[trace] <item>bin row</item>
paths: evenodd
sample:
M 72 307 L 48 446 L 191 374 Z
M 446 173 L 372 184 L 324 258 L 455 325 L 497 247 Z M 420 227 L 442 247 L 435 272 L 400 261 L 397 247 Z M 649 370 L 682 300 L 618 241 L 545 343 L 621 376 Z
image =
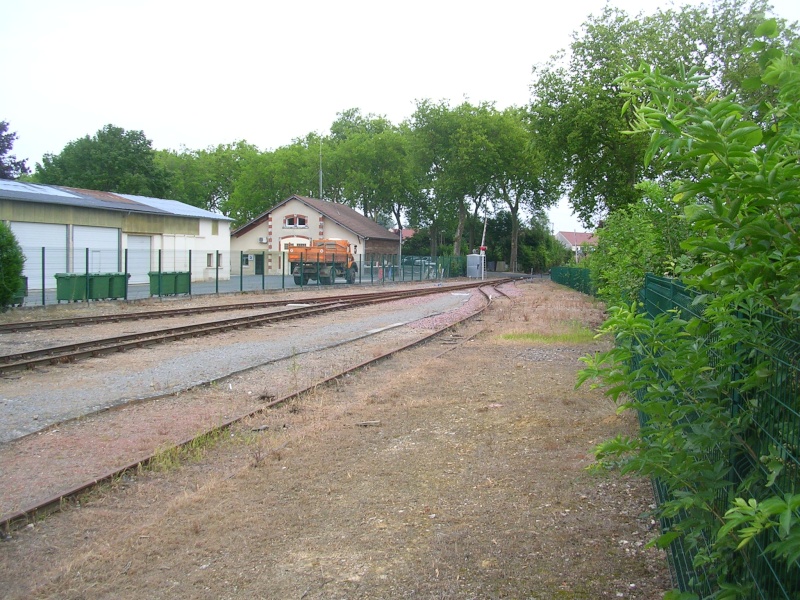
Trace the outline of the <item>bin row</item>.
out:
M 181 271 L 171 272 L 165 272 L 149 272 L 150 290 L 151 296 L 157 296 L 186 294 L 190 294 L 190 273 Z
M 57 301 L 73 301 L 111 299 L 118 299 L 127 297 L 127 287 L 130 273 L 55 273 Z M 160 296 L 167 295 L 190 294 L 190 272 L 149 272 L 150 294 Z

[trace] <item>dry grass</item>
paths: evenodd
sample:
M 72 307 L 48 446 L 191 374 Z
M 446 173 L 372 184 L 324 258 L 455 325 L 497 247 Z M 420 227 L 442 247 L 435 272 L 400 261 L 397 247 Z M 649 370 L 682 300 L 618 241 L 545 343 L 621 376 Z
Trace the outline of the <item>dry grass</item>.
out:
M 586 472 L 593 445 L 612 434 L 632 431 L 634 421 L 616 416 L 613 406 L 594 390 L 573 390 L 579 355 L 599 347 L 596 340 L 575 340 L 566 348 L 554 348 L 546 336 L 595 326 L 601 309 L 579 295 L 545 283 L 520 287 L 523 293 L 512 302 L 497 299 L 483 320 L 460 332 L 466 341 L 483 326 L 489 330 L 455 348 L 434 342 L 247 420 L 205 448 L 203 457 L 166 472 L 152 472 L 36 526 L 8 543 L 0 557 L 0 581 L 8 598 L 534 598 L 658 598 L 668 584 L 662 555 L 643 547 L 653 524 L 640 516 L 652 500 L 648 482 Z M 544 335 L 545 341 L 518 333 Z

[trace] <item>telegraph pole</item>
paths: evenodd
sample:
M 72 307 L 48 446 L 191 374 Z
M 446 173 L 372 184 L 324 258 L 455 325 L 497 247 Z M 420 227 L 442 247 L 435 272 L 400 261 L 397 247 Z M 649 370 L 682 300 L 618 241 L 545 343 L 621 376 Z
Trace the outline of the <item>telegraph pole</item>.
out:
M 488 218 L 488 214 L 485 212 L 484 224 L 481 243 L 480 247 L 481 265 L 481 280 L 485 279 L 484 278 L 486 267 L 486 249 L 485 240 L 487 225 Z
M 319 143 L 319 199 L 322 200 L 323 198 L 323 183 L 322 160 L 322 136 L 320 136 Z

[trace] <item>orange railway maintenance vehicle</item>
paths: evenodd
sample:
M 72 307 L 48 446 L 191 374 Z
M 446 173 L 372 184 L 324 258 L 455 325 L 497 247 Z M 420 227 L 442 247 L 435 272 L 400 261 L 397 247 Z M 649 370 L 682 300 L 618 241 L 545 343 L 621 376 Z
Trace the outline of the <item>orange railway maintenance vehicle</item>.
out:
M 321 239 L 312 241 L 312 246 L 289 246 L 288 251 L 288 260 L 291 266 L 291 273 L 296 285 L 305 285 L 311 280 L 317 280 L 320 284 L 327 285 L 333 284 L 338 277 L 344 278 L 348 284 L 354 284 L 358 268 L 349 243 L 345 240 L 339 239 Z

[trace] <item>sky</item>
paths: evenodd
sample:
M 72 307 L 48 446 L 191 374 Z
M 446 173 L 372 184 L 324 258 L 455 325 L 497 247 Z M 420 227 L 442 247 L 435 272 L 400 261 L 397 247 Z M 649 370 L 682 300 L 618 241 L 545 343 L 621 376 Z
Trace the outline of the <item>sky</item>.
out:
M 243 0 L 38 0 L 34 2 L 0 0 L 0 53 L 7 68 L 0 87 L 0 116 L 18 136 L 12 152 L 32 169 L 45 153 L 57 154 L 71 141 L 93 134 L 107 124 L 144 132 L 155 149 L 198 149 L 244 140 L 264 150 L 280 147 L 313 131 L 326 135 L 338 114 L 353 107 L 398 123 L 411 116 L 418 100 L 492 102 L 499 108 L 529 103 L 533 67 L 567 46 L 588 16 L 602 12 L 606 0 L 493 0 L 489 2 L 438 0 L 331 0 L 263 1 Z M 555 231 L 583 231 L 564 200 L 548 214 Z M 777 16 L 800 22 L 800 1 L 772 0 Z M 614 0 L 609 3 L 634 15 L 644 9 L 642 0 Z M 671 5 L 666 1 L 648 2 L 648 10 Z

